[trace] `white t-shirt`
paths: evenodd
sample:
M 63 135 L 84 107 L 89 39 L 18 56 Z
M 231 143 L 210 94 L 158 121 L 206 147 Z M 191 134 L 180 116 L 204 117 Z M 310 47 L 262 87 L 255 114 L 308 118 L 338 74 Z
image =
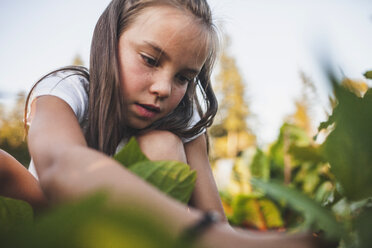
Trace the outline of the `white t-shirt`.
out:
M 88 106 L 88 94 L 89 82 L 85 77 L 73 73 L 76 73 L 72 71 L 61 71 L 48 76 L 48 77 L 39 82 L 31 94 L 27 108 L 27 125 L 31 125 L 31 107 L 32 103 L 38 96 L 49 95 L 55 96 L 63 100 L 71 107 L 77 118 L 82 129 L 84 128 L 84 124 L 87 118 Z M 190 123 L 190 128 L 201 119 L 196 110 L 194 113 Z M 204 131 L 190 138 L 182 138 L 183 144 L 192 141 L 206 131 Z M 38 178 L 32 159 L 28 170 L 37 178 Z M 117 152 L 125 145 L 125 141 L 121 141 L 117 148 Z

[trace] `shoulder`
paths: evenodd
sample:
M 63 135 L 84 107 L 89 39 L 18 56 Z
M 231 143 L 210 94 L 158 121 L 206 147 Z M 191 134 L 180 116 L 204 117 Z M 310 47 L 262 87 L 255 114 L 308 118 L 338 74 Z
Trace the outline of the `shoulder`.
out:
M 71 107 L 74 112 L 80 123 L 84 120 L 88 107 L 88 100 L 89 82 L 87 77 L 82 72 L 71 70 L 65 69 L 67 70 L 60 70 L 49 74 L 40 80 L 35 86 L 30 93 L 29 103 L 27 107 L 29 113 L 31 106 L 32 102 L 37 98 L 41 96 L 48 95 L 55 96 L 61 99 L 67 103 Z
M 57 71 L 53 73 L 49 74 L 40 80 L 36 85 L 33 91 L 34 94 L 41 92 L 51 92 L 59 90 L 63 90 L 67 89 L 71 90 L 71 88 L 79 91 L 83 91 L 88 92 L 89 86 L 89 82 L 87 78 L 80 73 L 76 71 L 70 70 L 60 70 L 62 71 Z

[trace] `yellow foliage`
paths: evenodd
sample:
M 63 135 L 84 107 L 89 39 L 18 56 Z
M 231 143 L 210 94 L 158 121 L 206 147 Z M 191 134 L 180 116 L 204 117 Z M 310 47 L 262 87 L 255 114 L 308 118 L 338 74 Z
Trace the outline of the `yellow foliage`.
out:
M 226 43 L 220 58 L 220 70 L 216 78 L 216 92 L 219 97 L 219 106 L 220 106 L 217 119 L 221 121 L 217 123 L 218 129 L 215 133 L 218 137 L 213 137 L 213 131 L 211 134 L 213 141 L 213 152 L 212 157 L 217 158 L 226 157 L 231 158 L 236 156 L 239 151 L 243 150 L 249 146 L 256 143 L 256 139 L 247 126 L 247 118 L 250 114 L 249 108 L 245 98 L 245 85 L 239 71 L 234 58 L 227 54 Z
M 78 53 L 74 58 L 72 64 L 76 66 L 84 66 L 84 63 L 80 55 Z
M 301 71 L 300 76 L 302 80 L 302 93 L 299 99 L 295 103 L 296 109 L 294 113 L 287 118 L 286 122 L 290 123 L 303 129 L 304 129 L 309 136 L 313 136 L 314 128 L 311 121 L 311 115 L 312 105 L 314 105 L 316 100 L 315 97 L 316 96 L 315 87 L 312 81 L 305 73 Z
M 366 82 L 367 81 L 354 79 L 345 78 L 342 82 L 343 83 L 341 84 L 354 93 L 358 96 L 361 97 L 365 94 L 368 89 L 368 86 Z
M 10 111 L 6 111 L 2 105 L 0 111 L 1 116 L 0 123 L 0 148 L 6 151 L 15 157 L 17 160 L 25 165 L 29 164 L 29 156 L 28 152 L 27 145 L 24 139 L 25 132 L 24 131 L 23 117 L 23 113 L 25 98 L 25 94 L 20 93 L 14 106 Z
M 235 157 L 237 152 L 242 151 L 249 147 L 254 146 L 256 143 L 256 137 L 250 133 L 246 132 L 239 132 L 237 135 L 237 145 L 236 147 L 237 151 L 233 154 L 229 154 L 229 148 L 228 135 L 220 137 L 215 137 L 211 142 L 211 155 L 213 158 L 234 157 Z
M 220 72 L 217 77 L 218 84 L 216 90 L 221 93 L 222 97 L 220 101 L 220 112 L 223 117 L 223 124 L 225 128 L 229 131 L 246 131 L 247 127 L 246 123 L 246 119 L 249 113 L 248 109 L 248 105 L 244 98 L 245 87 L 235 62 L 235 59 L 227 55 L 226 52 L 223 52 L 220 59 Z
M 300 102 L 299 101 L 295 103 L 296 107 L 296 112 L 295 112 L 292 117 L 294 119 L 292 120 L 293 124 L 299 127 L 300 127 L 306 131 L 306 133 L 310 134 L 312 130 L 311 121 L 309 117 L 308 111 L 308 107 L 304 104 L 306 103 Z

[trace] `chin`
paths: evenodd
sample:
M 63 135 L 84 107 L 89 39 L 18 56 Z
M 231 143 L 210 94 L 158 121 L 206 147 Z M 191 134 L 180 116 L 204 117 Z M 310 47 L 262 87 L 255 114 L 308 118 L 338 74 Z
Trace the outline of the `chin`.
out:
M 130 121 L 132 122 L 128 123 L 128 126 L 134 129 L 140 130 L 143 129 L 147 128 L 152 124 L 154 123 L 152 122 L 140 120 L 135 120 L 137 121 Z

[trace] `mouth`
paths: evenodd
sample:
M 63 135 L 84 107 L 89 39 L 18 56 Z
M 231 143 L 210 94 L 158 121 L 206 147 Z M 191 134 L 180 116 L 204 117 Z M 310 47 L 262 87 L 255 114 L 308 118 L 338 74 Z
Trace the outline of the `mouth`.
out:
M 149 119 L 151 119 L 158 115 L 157 114 L 161 112 L 160 108 L 154 105 L 148 104 L 141 104 L 137 103 L 135 104 L 136 108 L 136 112 L 137 114 L 140 118 Z
M 158 113 L 160 112 L 160 108 L 154 105 L 146 104 L 140 104 L 138 103 L 136 104 L 143 108 L 150 111 Z

